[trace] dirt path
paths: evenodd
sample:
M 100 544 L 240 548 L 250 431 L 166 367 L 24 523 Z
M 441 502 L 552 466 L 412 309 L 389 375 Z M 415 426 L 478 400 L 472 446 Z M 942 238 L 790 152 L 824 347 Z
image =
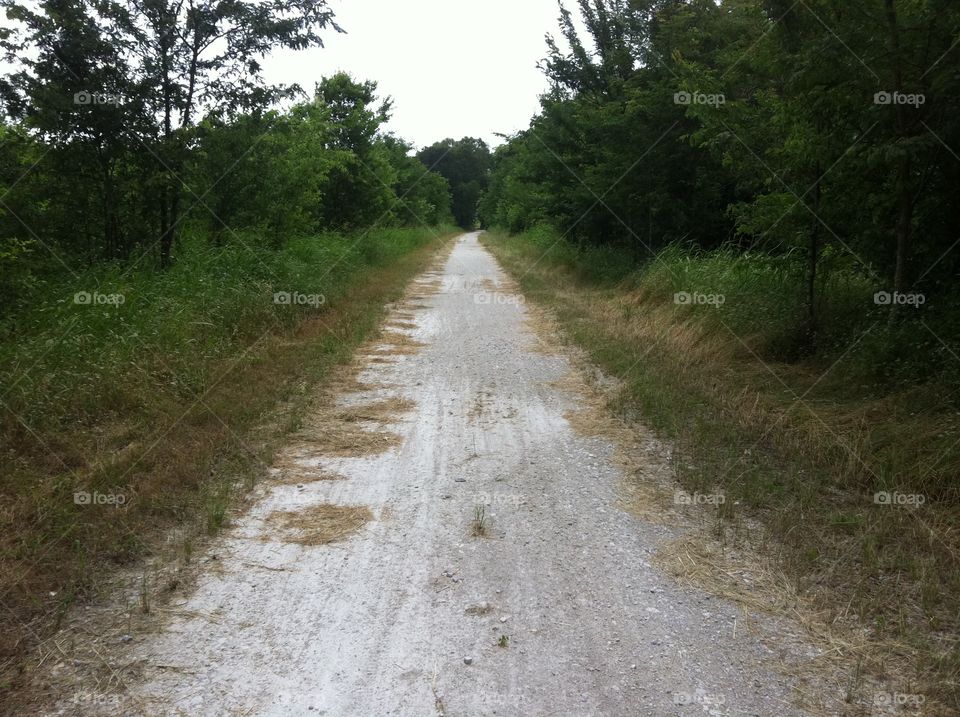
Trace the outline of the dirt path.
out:
M 118 711 L 164 715 L 452 715 L 801 715 L 791 704 L 791 682 L 775 669 L 774 651 L 759 633 L 747 631 L 737 606 L 677 585 L 651 565 L 652 554 L 677 531 L 645 522 L 618 507 L 623 480 L 606 440 L 579 436 L 564 416 L 578 409 L 578 397 L 556 383 L 572 370 L 567 357 L 538 351 L 526 308 L 488 252 L 472 233 L 459 240 L 442 271 L 420 277 L 414 300 L 394 310 L 392 331 L 407 335 L 372 351 L 358 380 L 383 387 L 341 396 L 349 431 L 324 419 L 306 423 L 300 440 L 286 451 L 281 478 L 212 548 L 217 569 L 208 571 L 162 632 L 134 639 L 125 659 L 142 663 L 141 679 L 130 685 Z M 480 505 L 484 508 L 482 535 L 475 535 Z

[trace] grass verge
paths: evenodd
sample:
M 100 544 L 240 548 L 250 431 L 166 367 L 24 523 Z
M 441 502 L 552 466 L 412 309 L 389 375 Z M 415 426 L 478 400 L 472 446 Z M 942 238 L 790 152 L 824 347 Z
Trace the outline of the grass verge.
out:
M 284 435 L 298 426 L 312 389 L 378 328 L 386 302 L 399 299 L 410 279 L 427 266 L 439 247 L 458 232 L 442 229 L 377 229 L 360 236 L 327 235 L 293 240 L 284 250 L 252 250 L 240 244 L 212 249 L 201 242 L 187 242 L 175 267 L 167 272 L 124 273 L 122 267 L 37 285 L 25 304 L 30 308 L 0 322 L 0 365 L 4 410 L 0 425 L 5 467 L 0 492 L 0 690 L 8 697 L 24 680 L 25 656 L 50 633 L 73 602 L 94 596 L 108 580 L 112 567 L 128 566 L 156 551 L 173 526 L 181 527 L 184 554 L 189 555 L 192 540 L 222 528 L 230 505 L 265 473 Z
M 954 367 L 934 360 L 931 372 L 921 369 L 929 355 L 905 357 L 880 376 L 875 365 L 903 350 L 903 333 L 916 330 L 873 320 L 872 287 L 857 279 L 826 289 L 833 310 L 820 352 L 808 356 L 794 354 L 792 327 L 800 324 L 801 302 L 791 303 L 789 296 L 802 295 L 801 274 L 758 258 L 739 264 L 721 253 L 697 257 L 673 249 L 645 266 L 617 250 L 578 250 L 547 229 L 512 237 L 493 231 L 483 239 L 530 298 L 552 309 L 569 338 L 620 384 L 610 406 L 628 421 L 639 419 L 672 441 L 676 479 L 689 495 L 724 496 L 722 505 L 710 513 L 717 539 L 751 544 L 770 560 L 771 573 L 789 575 L 790 588 L 832 628 L 855 630 L 866 624 L 871 637 L 866 653 L 849 655 L 857 668 L 897 678 L 895 664 L 909 664 L 919 677 L 902 691 L 924 694 L 929 714 L 954 714 L 960 707 L 960 518 L 957 513 L 960 460 Z M 675 301 L 680 292 L 726 297 L 723 304 Z M 930 349 L 947 345 L 951 343 L 931 338 Z

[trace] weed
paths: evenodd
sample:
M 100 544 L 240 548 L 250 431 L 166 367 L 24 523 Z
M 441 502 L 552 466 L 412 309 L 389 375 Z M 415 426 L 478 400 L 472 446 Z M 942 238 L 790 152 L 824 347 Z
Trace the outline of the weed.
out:
M 487 531 L 485 509 L 485 505 L 477 504 L 474 509 L 474 515 L 472 523 L 472 535 L 479 537 L 485 536 Z
M 151 610 L 151 593 L 146 574 L 142 574 L 139 589 L 139 603 L 140 611 L 144 614 L 149 614 Z

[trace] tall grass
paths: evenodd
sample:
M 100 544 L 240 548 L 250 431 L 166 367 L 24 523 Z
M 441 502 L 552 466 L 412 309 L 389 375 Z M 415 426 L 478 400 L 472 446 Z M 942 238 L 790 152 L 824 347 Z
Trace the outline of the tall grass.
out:
M 485 240 L 532 298 L 552 307 L 569 335 L 609 374 L 620 379 L 620 393 L 611 404 L 628 420 L 636 415 L 674 444 L 676 479 L 689 491 L 721 490 L 728 497 L 722 517 L 727 530 L 737 533 L 744 513 L 766 528 L 747 537 L 792 577 L 799 591 L 834 616 L 857 615 L 881 639 L 905 642 L 924 674 L 925 690 L 960 709 L 960 649 L 948 636 L 960 629 L 960 483 L 960 416 L 958 412 L 960 349 L 956 307 L 932 302 L 915 314 L 892 318 L 884 307 L 874 304 L 875 283 L 848 268 L 825 275 L 818 287 L 820 328 L 813 350 L 797 350 L 808 339 L 802 259 L 741 253 L 725 249 L 699 254 L 674 246 L 645 261 L 623 250 L 617 262 L 608 250 L 572 246 L 547 229 L 522 235 L 488 234 Z M 894 506 L 877 501 L 877 493 L 894 493 L 923 500 L 922 504 Z M 698 303 L 677 298 L 678 294 L 722 297 L 722 301 Z M 870 655 L 873 667 L 885 658 Z
M 210 369 L 221 358 L 231 356 L 267 331 L 291 329 L 316 311 L 320 301 L 334 305 L 360 272 L 391 262 L 430 238 L 420 229 L 380 229 L 359 237 L 331 234 L 293 239 L 283 250 L 256 248 L 260 240 L 249 236 L 218 249 L 199 239 L 185 238 L 177 263 L 168 272 L 126 270 L 122 265 L 89 269 L 78 276 L 63 275 L 37 283 L 23 300 L 25 310 L 4 317 L 0 327 L 0 374 L 6 406 L 35 431 L 66 421 L 85 423 L 97 422 L 105 411 L 135 411 L 138 400 L 151 398 L 145 390 L 163 375 L 166 389 L 183 398 L 201 392 L 215 376 Z M 284 304 L 273 301 L 278 291 L 322 298 L 311 304 Z M 122 296 L 122 304 L 76 304 L 75 295 Z

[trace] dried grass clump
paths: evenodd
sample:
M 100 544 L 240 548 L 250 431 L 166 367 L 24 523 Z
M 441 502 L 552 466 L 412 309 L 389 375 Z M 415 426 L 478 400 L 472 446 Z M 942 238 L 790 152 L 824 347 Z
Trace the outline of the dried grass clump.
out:
M 417 353 L 427 345 L 422 342 L 418 341 L 407 334 L 396 331 L 387 330 L 381 333 L 376 346 L 371 349 L 370 353 L 376 355 L 412 355 Z
M 296 511 L 275 511 L 268 516 L 267 523 L 283 531 L 282 539 L 287 542 L 310 546 L 322 545 L 336 542 L 357 531 L 375 517 L 367 506 L 347 506 L 328 504 L 320 504 Z M 263 538 L 268 541 L 270 535 Z
M 415 330 L 419 327 L 414 321 L 395 319 L 387 322 L 387 328 L 397 330 Z
M 367 430 L 355 422 L 343 422 L 330 417 L 318 417 L 311 420 L 309 428 L 304 431 L 300 437 L 303 443 L 319 453 L 333 457 L 355 457 L 385 452 L 403 441 L 400 436 L 392 432 Z
M 299 465 L 295 460 L 284 461 L 277 467 L 279 471 L 273 482 L 282 485 L 294 485 L 326 481 L 333 481 L 346 480 L 345 476 L 312 466 Z
M 348 422 L 364 421 L 375 422 L 389 422 L 395 420 L 399 415 L 413 410 L 416 406 L 415 402 L 399 397 L 391 397 L 372 403 L 352 406 L 339 410 L 336 416 L 341 420 Z

